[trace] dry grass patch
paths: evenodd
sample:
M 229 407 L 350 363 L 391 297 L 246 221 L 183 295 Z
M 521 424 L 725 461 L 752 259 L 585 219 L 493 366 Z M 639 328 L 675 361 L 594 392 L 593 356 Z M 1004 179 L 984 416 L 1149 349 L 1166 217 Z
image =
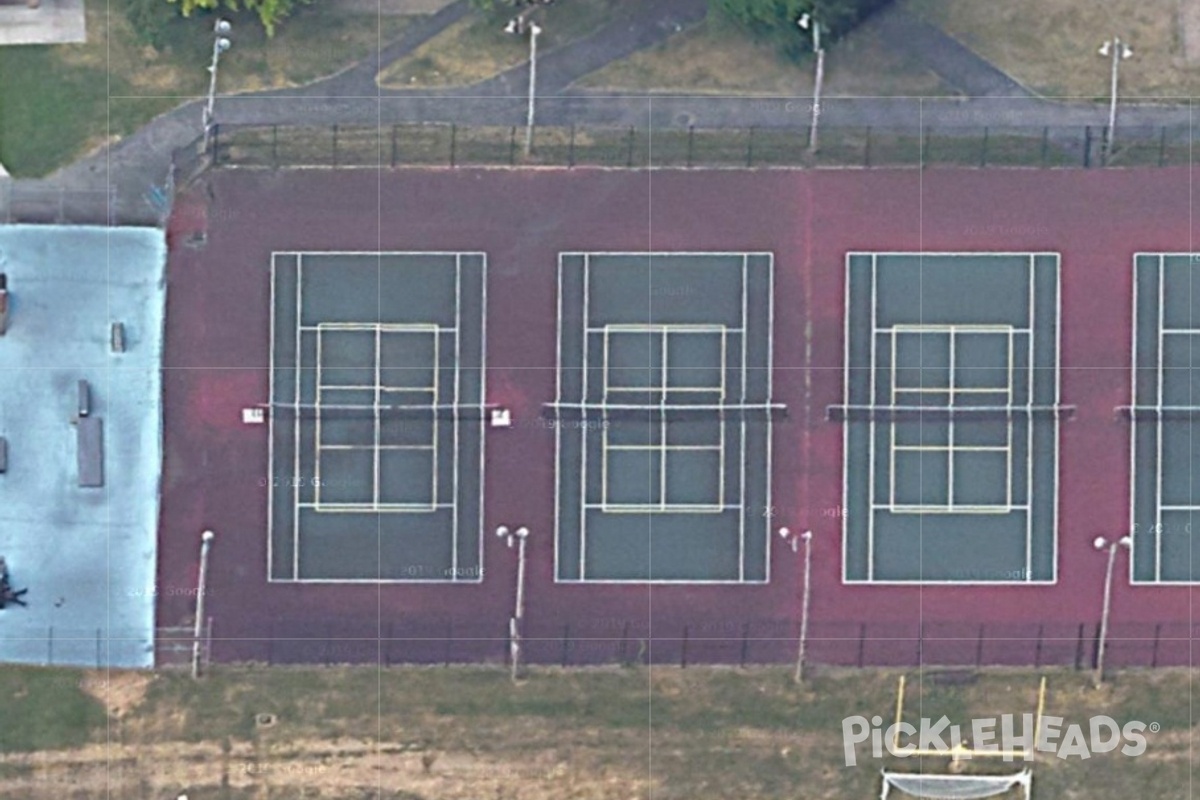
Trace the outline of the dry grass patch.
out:
M 1132 46 L 1136 55 L 1121 65 L 1121 94 L 1129 98 L 1181 98 L 1200 93 L 1200 64 L 1186 62 L 1181 23 L 1180 3 L 1195 3 L 1191 0 L 1009 0 L 1002 2 L 964 2 L 960 0 L 907 0 L 909 8 L 938 26 L 1026 86 L 1047 96 L 1084 99 L 1108 98 L 1111 62 L 1096 53 L 1101 43 L 1117 34 Z

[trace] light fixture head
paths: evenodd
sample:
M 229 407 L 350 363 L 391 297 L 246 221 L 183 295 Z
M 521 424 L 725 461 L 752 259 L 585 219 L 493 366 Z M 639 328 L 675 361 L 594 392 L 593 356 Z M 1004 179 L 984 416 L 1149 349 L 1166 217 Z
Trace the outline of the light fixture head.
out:
M 813 534 L 811 530 L 806 530 L 801 534 L 801 538 L 806 541 L 813 539 Z
M 811 20 L 811 16 L 807 11 L 798 19 L 797 24 L 801 29 L 808 30 L 810 26 Z
M 202 533 L 202 542 L 207 543 L 211 542 L 215 537 L 214 531 L 207 530 Z
M 1119 538 L 1119 544 L 1124 547 L 1129 548 L 1132 546 L 1132 537 L 1128 535 Z
M 228 51 L 231 46 L 231 41 L 223 37 L 217 38 L 216 44 L 217 50 L 222 53 Z
M 782 538 L 787 538 L 790 534 L 790 530 L 787 526 L 778 528 L 778 535 Z
M 228 34 L 232 29 L 232 25 L 227 19 L 219 19 L 216 23 L 214 27 L 215 32 L 219 34 Z
M 1124 46 L 1121 54 L 1123 59 L 1127 59 L 1133 56 L 1133 51 L 1129 46 Z
M 526 538 L 529 534 L 529 529 L 523 525 L 516 530 L 515 534 L 518 538 L 522 539 Z
M 496 534 L 499 538 L 503 538 L 508 536 L 510 532 L 508 526 L 502 525 L 496 528 Z
M 504 32 L 511 34 L 516 34 L 518 31 L 518 23 L 516 17 L 508 21 L 504 28 Z
M 1099 55 L 1104 56 L 1109 56 L 1111 52 L 1111 44 L 1109 41 L 1105 41 L 1099 49 L 1098 51 Z
M 1098 536 L 1093 540 L 1093 545 L 1096 550 L 1103 550 L 1108 544 L 1107 540 L 1102 536 Z
M 542 33 L 542 28 L 535 23 L 531 23 L 529 28 L 531 36 L 536 37 Z

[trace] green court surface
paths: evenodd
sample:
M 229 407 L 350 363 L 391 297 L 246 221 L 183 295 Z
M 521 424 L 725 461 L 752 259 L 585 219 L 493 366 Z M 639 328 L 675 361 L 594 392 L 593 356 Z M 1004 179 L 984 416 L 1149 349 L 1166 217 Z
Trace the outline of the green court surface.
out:
M 1200 577 L 1200 549 L 1193 547 L 1193 524 L 1200 531 L 1200 471 L 1194 467 L 1200 447 L 1200 341 L 1200 256 L 1193 254 L 1138 254 L 1135 258 L 1134 299 L 1134 344 L 1132 489 L 1133 581 L 1141 583 L 1190 583 Z
M 845 482 L 844 577 L 847 582 L 1001 583 L 1055 581 L 1057 515 L 1059 398 L 1059 260 L 1056 254 L 944 254 L 852 253 L 847 256 L 845 405 L 836 409 L 845 417 Z
M 474 253 L 275 253 L 272 265 L 272 346 L 270 424 L 270 578 L 277 581 L 481 581 L 483 450 L 485 257 Z
M 556 427 L 557 468 L 556 529 L 556 578 L 560 581 L 621 582 L 765 582 L 769 576 L 772 319 L 772 256 L 767 253 L 565 253 L 560 255 L 557 401 L 550 406 Z

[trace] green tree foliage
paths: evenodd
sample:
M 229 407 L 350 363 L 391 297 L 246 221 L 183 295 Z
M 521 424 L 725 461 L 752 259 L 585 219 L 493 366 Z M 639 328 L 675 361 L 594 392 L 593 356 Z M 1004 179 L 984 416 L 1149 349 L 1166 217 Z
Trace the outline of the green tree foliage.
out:
M 811 37 L 797 29 L 796 22 L 805 13 L 813 14 L 822 26 L 822 34 L 833 40 L 852 29 L 870 14 L 888 4 L 892 0 L 710 0 L 710 6 L 713 10 L 758 35 L 774 40 L 789 54 L 795 56 L 811 51 Z
M 313 0 L 168 0 L 168 2 L 179 4 L 181 12 L 185 18 L 197 10 L 209 10 L 226 9 L 232 11 L 246 10 L 256 14 L 269 36 L 273 36 L 277 24 L 287 17 L 297 5 L 309 3 Z

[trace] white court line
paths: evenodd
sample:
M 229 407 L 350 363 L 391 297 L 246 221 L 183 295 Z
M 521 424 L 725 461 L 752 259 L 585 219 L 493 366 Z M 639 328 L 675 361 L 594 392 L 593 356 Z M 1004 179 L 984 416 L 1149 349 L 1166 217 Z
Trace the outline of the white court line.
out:
M 743 331 L 740 335 L 741 356 L 740 371 L 740 402 L 744 403 L 748 402 L 747 387 L 749 370 L 747 361 L 748 353 L 748 338 L 744 331 L 749 324 L 748 303 L 748 255 L 743 254 L 742 258 L 741 273 L 741 316 L 740 323 Z M 748 494 L 746 486 L 747 459 L 746 454 L 746 421 L 743 415 L 740 426 L 740 470 L 738 490 L 738 498 L 744 503 Z M 738 579 L 745 581 L 746 514 L 742 512 L 739 517 Z M 726 420 L 719 420 L 722 444 L 724 440 Z M 765 514 L 770 508 L 764 510 Z
M 303 255 L 296 255 L 296 321 L 297 327 L 295 335 L 296 356 L 295 361 L 295 402 L 299 404 L 301 397 L 301 375 L 303 371 L 302 348 L 303 298 L 302 294 L 303 278 Z M 298 486 L 292 491 L 293 509 L 293 579 L 299 578 L 300 546 L 300 500 Z M 294 422 L 294 462 L 293 481 L 298 480 L 300 476 L 300 463 L 301 435 L 300 415 L 296 414 Z
M 955 415 L 951 414 L 947 421 L 947 434 L 949 446 L 949 451 L 947 457 L 947 505 L 953 509 L 954 505 L 955 465 L 954 459 L 955 451 Z M 956 355 L 956 333 L 953 329 L 948 336 L 949 359 L 948 368 L 948 403 L 951 408 L 955 407 Z M 895 425 L 890 426 L 894 429 Z
M 876 467 L 875 458 L 875 438 L 876 432 L 874 414 L 868 423 L 868 580 L 872 582 L 875 578 L 874 535 L 874 511 L 877 506 L 875 492 Z M 877 267 L 877 254 L 871 254 L 870 281 L 870 320 L 869 343 L 869 392 L 868 403 L 874 405 L 876 401 L 876 374 L 877 370 L 876 343 L 878 318 L 877 285 L 878 274 Z
M 1052 506 L 1051 536 L 1052 550 L 1052 566 L 1051 573 L 1052 581 L 1057 583 L 1058 571 L 1058 555 L 1060 474 L 1061 423 L 1057 415 L 1051 421 L 1054 440 L 1054 455 L 1053 466 L 1054 484 L 1051 498 Z M 1061 405 L 1061 360 L 1062 356 L 1061 345 L 1063 320 L 1062 309 L 1061 256 L 1055 254 L 1053 258 L 1055 306 L 1055 340 L 1053 358 L 1054 402 L 1056 406 Z M 1031 577 L 1032 555 L 1030 555 L 1030 567 L 1026 572 L 1027 578 Z M 1032 426 L 1031 420 L 1028 424 Z
M 314 484 L 313 488 L 315 505 L 318 509 L 320 505 L 320 483 L 322 448 L 322 431 L 321 427 L 322 419 L 321 407 L 322 389 L 322 369 L 323 331 L 318 329 L 316 333 L 316 394 L 315 403 L 317 410 L 315 417 L 315 427 Z
M 477 549 L 478 577 L 466 582 L 475 583 L 482 583 L 484 573 L 484 554 L 485 476 L 486 442 L 487 423 L 482 413 L 478 424 L 479 472 L 479 495 L 476 502 L 478 520 Z M 479 336 L 480 340 L 479 391 L 479 403 L 487 403 L 487 303 L 487 266 L 486 255 L 480 255 L 480 289 L 481 300 Z
M 373 476 L 372 505 L 376 509 L 380 504 L 381 440 L 381 430 L 382 424 L 380 406 L 382 398 L 382 367 L 381 363 L 382 353 L 382 327 L 376 326 L 374 333 L 374 396 L 373 435 L 374 449 L 372 461 Z M 318 419 L 321 413 L 318 409 Z
M 1157 273 L 1158 290 L 1157 305 L 1157 318 L 1156 385 L 1155 404 L 1159 409 L 1164 404 L 1164 346 L 1165 342 L 1162 332 L 1165 320 L 1165 304 L 1166 262 L 1164 257 L 1160 256 Z M 1160 422 L 1155 426 L 1156 438 L 1156 455 L 1154 479 L 1155 485 L 1154 508 L 1155 530 L 1161 531 L 1162 520 L 1163 446 L 1163 426 L 1160 415 Z M 1161 581 L 1162 544 L 1161 535 L 1155 534 L 1155 581 Z
M 1027 447 L 1025 456 L 1026 466 L 1026 501 L 1028 509 L 1025 515 L 1025 575 L 1027 580 L 1031 578 L 1032 567 L 1033 523 L 1032 507 L 1034 494 L 1033 471 L 1034 460 L 1033 439 L 1035 426 L 1032 418 L 1026 421 L 1026 433 Z M 1031 330 L 1036 326 L 1036 260 L 1033 254 L 1029 254 L 1027 263 L 1028 277 L 1028 325 Z M 1027 381 L 1030 406 L 1035 400 L 1035 391 L 1038 384 L 1035 366 L 1036 349 L 1035 342 L 1037 335 L 1031 332 L 1027 339 Z M 1055 357 L 1055 367 L 1057 372 L 1057 356 Z M 1053 490 L 1057 494 L 1057 484 Z M 1054 433 L 1057 438 L 1057 425 Z
M 768 355 L 766 367 L 767 373 L 767 388 L 766 401 L 770 404 L 773 400 L 774 340 L 774 254 L 770 253 L 767 260 L 768 272 Z M 772 415 L 768 414 L 767 418 L 765 475 L 767 507 L 773 509 L 773 424 Z M 768 516 L 765 524 L 766 532 L 766 540 L 764 548 L 764 580 L 769 583 L 771 576 L 771 550 L 772 518 Z M 812 363 L 805 363 L 807 380 L 811 379 Z M 811 321 L 812 310 L 806 307 L 804 312 Z M 811 396 L 806 398 L 806 417 Z M 810 356 L 809 348 L 806 347 L 806 356 Z
M 588 436 L 585 428 L 581 426 L 579 430 L 581 457 L 580 489 L 581 499 L 580 505 L 579 550 L 579 580 L 586 580 L 586 508 L 588 496 L 587 471 Z M 588 403 L 589 355 L 590 341 L 587 333 L 590 311 L 590 256 L 583 253 L 582 280 L 582 320 L 584 331 L 582 342 L 583 351 L 581 385 L 581 402 Z
M 1140 253 L 1133 256 L 1132 283 L 1132 317 L 1133 321 L 1130 340 L 1131 354 L 1130 399 L 1131 408 L 1143 404 L 1138 390 L 1139 380 L 1139 364 L 1138 359 L 1140 320 L 1139 295 L 1138 285 L 1141 270 Z M 1134 563 L 1138 552 L 1136 522 L 1138 499 L 1136 477 L 1139 426 L 1136 424 L 1137 418 L 1133 415 L 1132 419 L 1129 455 L 1129 529 L 1133 542 L 1128 568 L 1128 578 L 1131 584 L 1137 583 Z
M 554 580 L 558 581 L 560 577 L 559 550 L 559 540 L 562 535 L 561 510 L 561 484 L 566 477 L 563 465 L 561 426 L 555 424 L 554 536 Z M 562 254 L 558 256 L 557 287 L 557 307 L 556 334 L 555 404 L 562 403 L 563 343 L 563 276 L 564 266 Z
M 452 426 L 452 477 L 451 544 L 452 576 L 458 576 L 458 536 L 459 521 L 458 517 L 459 489 L 458 475 L 459 467 L 459 416 L 456 412 Z M 455 353 L 453 387 L 453 403 L 457 408 L 461 400 L 460 392 L 462 321 L 462 305 L 461 298 L 462 270 L 461 255 L 455 255 L 455 309 L 454 342 Z M 433 499 L 435 503 L 440 499 L 435 492 Z
M 267 524 L 267 578 L 269 582 L 273 578 L 274 564 L 273 542 L 274 536 L 275 466 L 274 439 L 274 414 L 267 414 L 268 436 L 268 466 L 266 479 L 268 485 Z M 268 403 L 274 403 L 275 365 L 274 356 L 277 338 L 275 309 L 277 272 L 276 257 L 273 252 L 270 262 L 269 301 L 269 342 Z

